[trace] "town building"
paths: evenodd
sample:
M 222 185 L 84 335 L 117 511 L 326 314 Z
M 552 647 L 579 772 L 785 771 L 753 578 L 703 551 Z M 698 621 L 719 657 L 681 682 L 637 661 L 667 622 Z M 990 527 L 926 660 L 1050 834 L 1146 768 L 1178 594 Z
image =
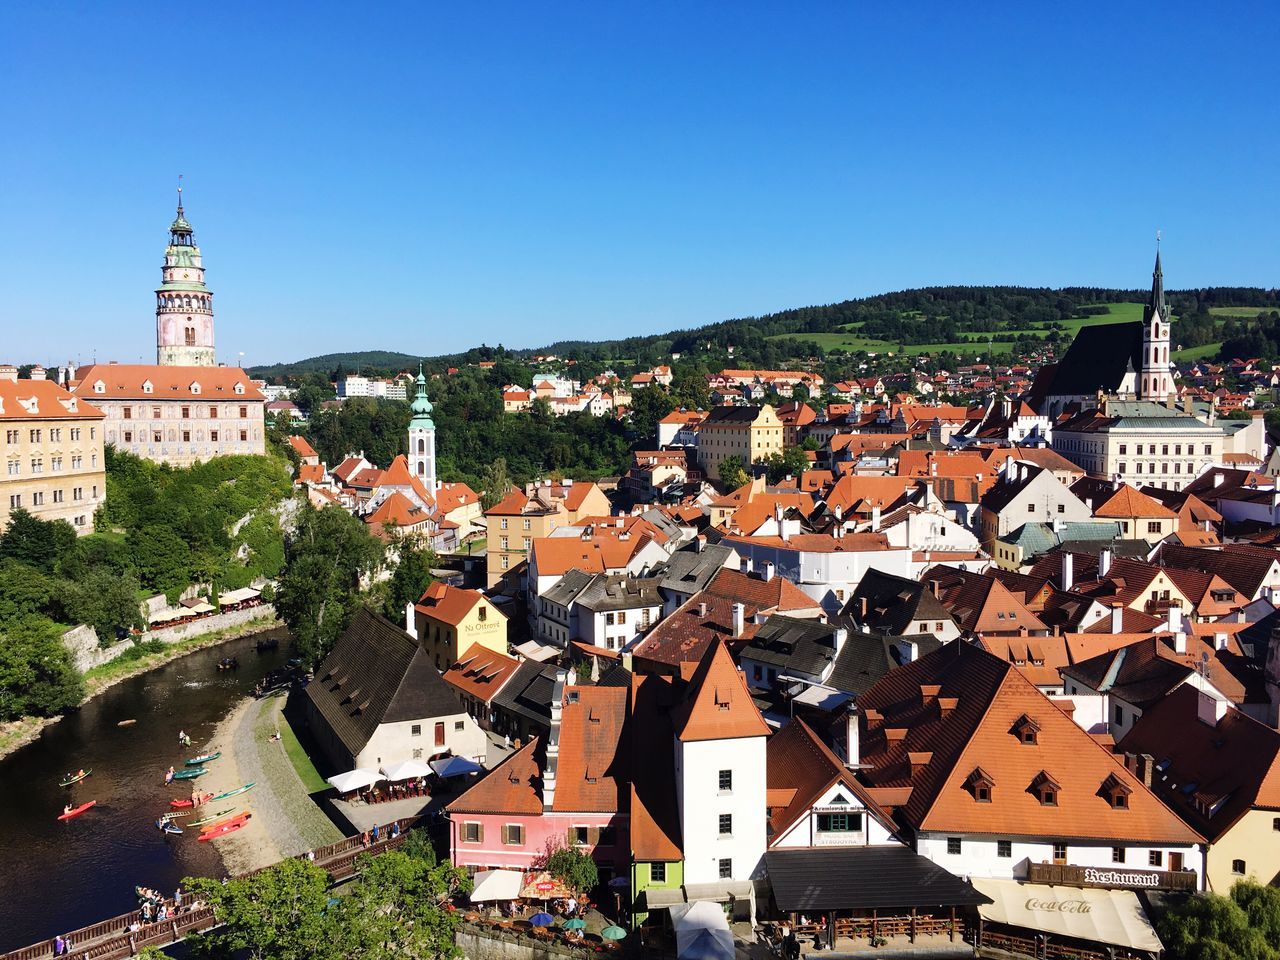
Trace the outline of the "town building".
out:
M 772 455 L 783 451 L 783 426 L 772 406 L 719 406 L 712 409 L 698 426 L 697 443 L 698 459 L 708 477 L 720 480 L 720 465 L 729 458 L 738 458 L 745 469 L 750 470 L 752 465 Z
M 445 670 L 458 660 L 462 653 L 477 646 L 502 654 L 508 651 L 508 623 L 506 615 L 481 592 L 453 586 L 437 580 L 429 586 L 416 604 L 406 611 L 407 630 L 419 643 L 437 670 Z
M 177 214 L 172 224 L 162 272 L 162 286 L 156 290 L 157 301 L 156 320 L 157 364 L 181 367 L 213 367 L 216 363 L 214 337 L 212 293 L 206 286 L 200 248 L 195 244 L 193 228 L 185 218 L 179 185 Z
M 12 513 L 21 509 L 42 520 L 65 520 L 80 534 L 93 532 L 95 512 L 105 501 L 104 416 L 101 410 L 43 377 L 43 370 L 33 370 L 36 379 L 18 380 L 16 367 L 0 364 L 0 424 L 4 442 L 0 454 L 5 466 L 0 474 L 0 530 L 7 528 Z
M 434 495 L 437 487 L 436 477 L 435 426 L 432 417 L 433 406 L 427 397 L 426 380 L 421 368 L 416 380 L 415 397 L 410 406 L 411 414 L 408 430 L 409 467 L 411 474 L 421 482 L 428 492 Z

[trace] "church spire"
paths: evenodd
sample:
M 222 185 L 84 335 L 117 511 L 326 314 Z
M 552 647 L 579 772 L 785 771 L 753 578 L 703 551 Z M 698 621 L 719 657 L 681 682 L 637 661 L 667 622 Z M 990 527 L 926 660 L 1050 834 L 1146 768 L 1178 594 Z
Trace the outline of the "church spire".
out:
M 1147 321 L 1151 320 L 1153 313 L 1158 313 L 1161 318 L 1167 321 L 1168 317 L 1164 295 L 1160 245 L 1161 238 L 1160 231 L 1157 231 L 1157 246 L 1155 262 L 1153 273 L 1153 280 L 1150 300 L 1145 315 Z

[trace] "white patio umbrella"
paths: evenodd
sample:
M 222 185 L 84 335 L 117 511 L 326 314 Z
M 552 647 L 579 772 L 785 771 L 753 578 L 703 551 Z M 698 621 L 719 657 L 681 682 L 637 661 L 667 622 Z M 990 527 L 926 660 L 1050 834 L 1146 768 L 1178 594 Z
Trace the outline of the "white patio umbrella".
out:
M 482 769 L 479 764 L 464 757 L 454 756 L 431 761 L 431 767 L 439 777 L 445 778 L 478 772 Z
M 426 776 L 431 773 L 431 768 L 425 763 L 419 760 L 410 759 L 393 764 L 384 765 L 381 769 L 387 780 L 393 782 Z
M 477 872 L 473 879 L 473 888 L 470 898 L 474 903 L 500 900 L 513 900 L 519 897 L 523 879 L 522 871 L 496 869 Z
M 341 793 L 346 793 L 365 788 L 370 786 L 377 782 L 386 778 L 379 773 L 362 768 L 358 768 L 348 772 L 339 774 L 328 779 L 329 783 Z

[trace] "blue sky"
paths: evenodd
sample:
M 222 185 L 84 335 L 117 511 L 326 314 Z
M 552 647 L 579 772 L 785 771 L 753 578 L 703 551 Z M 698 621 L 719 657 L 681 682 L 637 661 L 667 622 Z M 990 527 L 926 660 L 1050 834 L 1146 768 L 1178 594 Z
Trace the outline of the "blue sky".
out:
M 363 348 L 435 355 L 484 342 L 521 346 L 662 330 L 907 287 L 955 283 L 1147 285 L 1155 230 L 1163 229 L 1167 285 L 1277 285 L 1280 113 L 1273 68 L 1280 4 L 914 4 L 828 3 L 282 4 L 4 4 L 0 20 L 0 352 L 10 361 L 153 358 L 155 289 L 179 172 L 214 292 L 219 358 L 253 364 Z

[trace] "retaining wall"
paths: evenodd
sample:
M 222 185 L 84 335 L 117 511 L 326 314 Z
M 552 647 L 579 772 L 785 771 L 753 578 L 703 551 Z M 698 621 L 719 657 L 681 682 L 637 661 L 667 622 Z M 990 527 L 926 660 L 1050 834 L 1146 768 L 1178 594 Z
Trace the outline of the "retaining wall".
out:
M 151 630 L 141 635 L 139 641 L 157 640 L 169 644 L 223 630 L 238 627 L 258 619 L 276 616 L 274 605 L 265 603 L 257 606 L 211 615 L 183 624 Z M 133 641 L 127 639 L 106 647 L 99 646 L 96 630 L 86 625 L 78 625 L 62 635 L 63 644 L 70 652 L 77 669 L 83 672 L 113 660 L 133 646 Z

